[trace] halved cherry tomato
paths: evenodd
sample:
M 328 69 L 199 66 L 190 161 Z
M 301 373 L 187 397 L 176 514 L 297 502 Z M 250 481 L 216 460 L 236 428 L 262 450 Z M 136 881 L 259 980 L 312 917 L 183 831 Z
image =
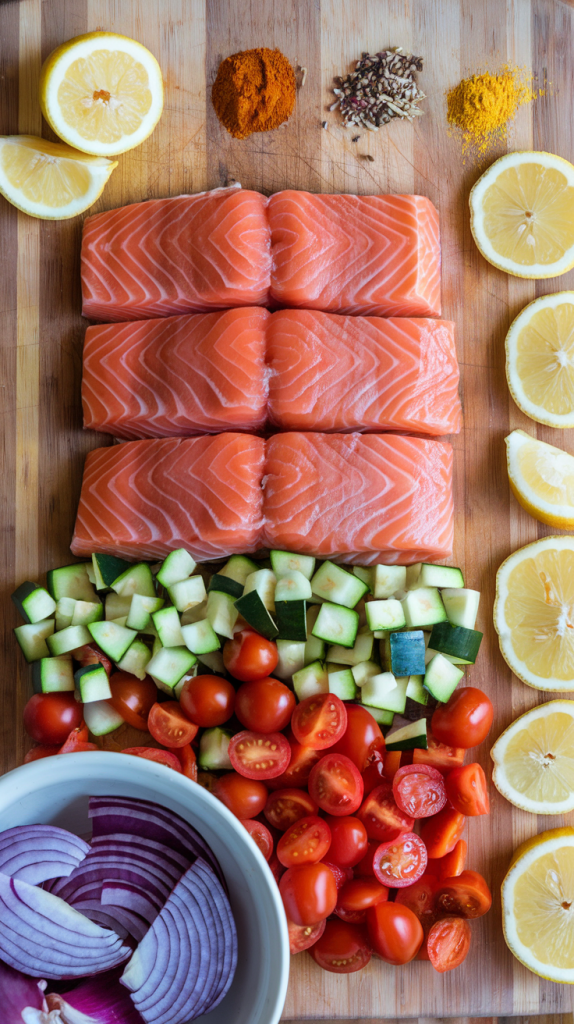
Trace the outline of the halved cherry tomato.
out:
M 366 877 L 374 877 L 374 871 L 373 867 L 374 855 L 380 844 L 379 838 L 374 840 L 369 840 L 366 851 L 363 857 L 354 868 L 354 872 L 355 876 Z
M 441 880 L 459 875 L 463 870 L 466 862 L 467 852 L 467 844 L 465 840 L 459 840 L 453 850 L 448 854 L 441 858 L 429 860 L 427 867 L 427 873 L 434 876 L 436 879 Z
M 338 903 L 335 909 L 334 913 L 340 920 L 354 924 L 364 924 L 366 921 L 366 910 L 355 911 L 342 908 Z
M 315 924 L 329 916 L 334 911 L 337 901 L 337 889 L 333 873 L 324 863 L 317 863 L 288 868 L 280 880 L 280 890 L 287 916 L 297 924 L 304 925 Z
M 441 858 L 452 851 L 461 837 L 465 824 L 465 817 L 459 812 L 449 807 L 445 807 L 441 812 L 431 818 L 424 820 L 421 825 L 421 836 L 427 848 L 428 858 Z
M 295 822 L 282 836 L 277 845 L 277 855 L 280 862 L 287 868 L 302 864 L 315 864 L 322 860 L 329 849 L 331 841 L 331 835 L 329 827 L 324 820 L 316 815 L 311 815 Z
M 362 822 L 357 817 L 349 816 L 328 816 L 326 820 L 331 831 L 331 844 L 329 852 L 329 858 L 343 867 L 354 867 L 365 855 L 368 844 L 367 832 Z
M 426 947 L 426 938 L 437 917 L 435 902 L 435 896 L 437 888 L 437 879 L 429 873 L 425 873 L 413 885 L 396 890 L 395 902 L 408 907 L 418 917 L 423 929 L 424 939 L 417 954 L 417 960 L 429 960 L 428 953 Z M 432 864 L 437 862 L 428 861 Z
M 57 745 L 47 745 L 37 745 L 31 748 L 26 754 L 24 758 L 24 763 L 26 764 L 45 757 L 54 756 L 60 753 L 60 747 Z
M 243 682 L 248 682 L 265 678 L 273 672 L 278 662 L 278 653 L 276 644 L 250 629 L 244 629 L 223 645 L 223 659 L 225 667 L 232 676 Z
M 273 839 L 269 830 L 262 822 L 252 819 L 242 819 L 241 823 L 248 832 L 255 843 L 266 860 L 269 861 L 273 851 Z
M 206 674 L 187 679 L 182 688 L 179 698 L 182 709 L 189 719 L 198 726 L 204 728 L 211 728 L 226 723 L 233 713 L 235 700 L 235 689 L 229 681 L 220 676 Z
M 401 811 L 393 797 L 391 782 L 385 782 L 376 788 L 366 797 L 356 815 L 364 824 L 369 838 L 377 839 L 381 842 L 394 839 L 402 832 L 411 830 L 415 820 Z
M 323 693 L 305 699 L 296 706 L 292 716 L 291 726 L 295 739 L 304 746 L 310 747 L 315 750 L 322 750 L 335 744 L 344 734 L 347 724 L 347 708 L 335 694 Z
M 234 769 L 246 778 L 263 780 L 281 775 L 285 770 L 289 763 L 291 751 L 288 741 L 281 733 L 260 734 L 245 730 L 234 735 L 229 744 L 228 752 L 229 758 Z
M 404 812 L 415 819 L 430 817 L 442 809 L 446 803 L 447 796 L 443 776 L 438 770 L 428 765 L 408 765 L 400 768 L 393 777 L 393 794 L 398 807 Z
M 394 965 L 400 965 L 408 963 L 416 956 L 424 937 L 422 925 L 412 910 L 395 902 L 384 901 L 370 908 L 367 912 L 367 924 L 370 941 L 374 950 L 383 960 Z
M 151 678 L 147 676 L 141 681 L 128 672 L 116 671 L 110 676 L 110 688 L 113 696 L 107 701 L 129 725 L 142 731 L 147 731 L 147 719 L 151 708 L 157 700 L 157 687 Z
M 329 920 L 322 935 L 310 950 L 310 954 L 318 965 L 323 969 L 330 972 L 340 974 L 349 974 L 363 969 L 369 962 L 372 956 L 365 928 L 338 920 Z
M 427 851 L 423 841 L 416 833 L 408 832 L 402 834 L 394 840 L 380 845 L 373 858 L 373 870 L 378 881 L 390 888 L 399 888 L 413 884 L 424 874 L 427 863 Z
M 376 879 L 358 878 L 345 883 L 339 892 L 337 908 L 341 908 L 346 911 L 364 911 L 380 902 L 388 900 L 389 890 Z
M 59 753 L 65 753 L 72 752 L 89 741 L 89 734 L 88 729 L 83 720 L 76 728 L 72 729 L 59 749 Z
M 312 768 L 309 779 L 309 793 L 323 811 L 335 816 L 351 815 L 360 807 L 363 797 L 363 782 L 360 774 L 354 763 L 345 755 L 333 753 L 328 753 Z
M 346 704 L 347 720 L 346 727 L 342 735 L 332 741 L 333 747 L 333 753 L 339 753 L 349 758 L 356 766 L 360 773 L 364 771 L 373 758 L 375 752 L 384 751 L 384 739 L 378 724 L 366 708 L 355 704 Z
M 389 751 L 384 753 L 383 772 L 385 778 L 392 781 L 396 773 L 399 769 L 401 765 L 401 761 L 402 751 Z
M 300 744 L 293 735 L 289 728 L 284 734 L 291 748 L 291 758 L 288 766 L 281 776 L 269 781 L 269 788 L 274 789 L 282 789 L 290 787 L 303 787 L 307 785 L 311 769 L 321 759 L 321 752 Z
M 377 786 L 386 781 L 386 777 L 384 773 L 384 756 L 378 750 L 373 756 L 370 762 L 362 774 L 364 790 L 364 797 Z
M 352 869 L 342 867 L 329 860 L 325 860 L 323 863 L 331 870 L 335 879 L 337 890 L 340 890 L 345 883 L 353 878 L 353 873 Z
M 448 798 L 455 809 L 467 816 L 477 816 L 489 813 L 489 800 L 485 773 L 479 763 L 473 763 L 455 768 L 448 774 L 445 784 Z
M 314 925 L 300 926 L 289 920 L 287 920 L 290 946 L 290 952 L 292 955 L 308 949 L 317 942 L 324 932 L 326 924 L 326 920 L 321 921 Z
M 96 643 L 90 643 L 71 651 L 73 659 L 79 663 L 82 668 L 92 664 L 102 664 L 106 671 L 109 677 L 112 671 L 112 663 L 110 659 L 100 648 Z
M 139 747 L 125 748 L 122 753 L 131 755 L 154 761 L 181 773 L 181 765 L 176 755 L 166 750 L 141 746 Z
M 272 872 L 276 883 L 279 885 L 280 879 L 286 870 L 283 865 L 279 861 L 274 851 L 270 858 L 268 863 L 269 867 Z
M 199 727 L 188 719 L 177 701 L 167 701 L 161 704 L 156 702 L 151 708 L 148 717 L 147 724 L 149 732 L 156 741 L 167 747 L 179 748 L 189 744 L 195 738 Z
M 426 944 L 428 957 L 436 971 L 443 973 L 458 967 L 465 959 L 469 951 L 471 940 L 471 929 L 468 921 L 460 918 L 446 917 L 433 924 L 428 934 Z
M 272 792 L 269 796 L 264 811 L 265 817 L 274 827 L 283 832 L 301 818 L 317 813 L 318 807 L 317 803 L 305 790 L 294 788 L 287 788 Z
M 446 772 L 457 766 L 462 765 L 466 751 L 465 748 L 446 745 L 438 741 L 436 737 L 428 730 L 428 749 L 415 749 L 413 752 L 413 764 L 425 764 L 436 768 L 442 772 Z
M 494 709 L 491 701 L 483 691 L 474 687 L 463 687 L 456 690 L 445 704 L 439 705 L 433 714 L 431 721 L 432 732 L 436 739 L 443 743 L 468 749 L 482 743 L 488 734 L 494 717 Z
M 75 729 L 82 721 L 82 704 L 76 700 L 73 692 L 36 693 L 30 698 L 25 706 L 23 715 L 24 721 L 24 727 L 29 736 L 38 744 L 45 745 L 63 744 L 71 731 Z
M 248 779 L 235 772 L 230 772 L 218 778 L 213 787 L 213 795 L 223 802 L 234 815 L 241 819 L 253 818 L 262 812 L 266 802 L 268 794 L 264 782 Z
M 475 918 L 482 916 L 490 909 L 492 902 L 492 896 L 488 886 L 482 875 L 475 871 L 465 870 L 455 877 L 444 879 L 439 885 L 436 898 L 437 907 L 444 913 L 458 917 Z
M 269 677 L 248 682 L 242 684 L 237 691 L 235 701 L 235 713 L 240 722 L 249 730 L 262 733 L 281 731 L 289 724 L 296 703 L 293 691 L 277 679 Z
M 197 758 L 195 752 L 189 743 L 184 746 L 176 748 L 168 748 L 179 760 L 183 774 L 194 782 L 198 782 L 198 777 Z

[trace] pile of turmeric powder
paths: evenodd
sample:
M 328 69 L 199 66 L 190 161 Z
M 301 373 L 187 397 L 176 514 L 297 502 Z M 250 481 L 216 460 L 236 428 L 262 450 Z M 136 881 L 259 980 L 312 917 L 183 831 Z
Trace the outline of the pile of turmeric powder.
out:
M 498 74 L 484 73 L 463 80 L 447 94 L 447 119 L 449 124 L 461 132 L 463 154 L 473 151 L 477 156 L 482 156 L 494 145 L 505 138 L 508 124 L 514 117 L 519 106 L 531 102 L 536 97 L 523 70 L 506 65 Z
M 212 100 L 217 117 L 233 137 L 243 139 L 255 132 L 265 132 L 276 128 L 288 119 L 294 108 L 296 92 L 296 82 L 293 67 L 279 49 L 257 48 L 230 55 L 220 65 L 212 90 Z

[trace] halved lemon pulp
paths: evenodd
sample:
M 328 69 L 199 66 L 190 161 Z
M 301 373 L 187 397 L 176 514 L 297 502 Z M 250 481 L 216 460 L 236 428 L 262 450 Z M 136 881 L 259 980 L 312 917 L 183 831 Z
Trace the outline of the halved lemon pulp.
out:
M 507 379 L 514 400 L 527 415 L 539 422 L 561 428 L 574 426 L 574 292 L 562 292 L 535 300 L 522 311 L 511 326 L 506 339 Z
M 493 782 L 502 795 L 517 807 L 535 814 L 561 814 L 574 809 L 574 701 L 558 700 L 537 707 L 521 716 L 506 729 L 494 744 L 490 754 L 494 762 Z
M 542 522 L 563 529 L 574 529 L 574 457 L 561 449 L 533 438 L 521 430 L 515 430 L 506 438 L 507 452 L 507 467 L 512 490 L 520 503 L 532 516 Z

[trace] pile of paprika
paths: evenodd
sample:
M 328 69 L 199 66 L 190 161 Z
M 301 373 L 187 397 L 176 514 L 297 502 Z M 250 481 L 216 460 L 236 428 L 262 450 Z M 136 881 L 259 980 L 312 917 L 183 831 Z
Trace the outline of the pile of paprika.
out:
M 276 128 L 288 119 L 295 105 L 296 83 L 294 71 L 288 60 L 278 49 L 256 48 L 231 55 L 221 62 L 212 90 L 212 102 L 219 120 L 234 138 L 243 139 L 255 132 L 265 132 Z

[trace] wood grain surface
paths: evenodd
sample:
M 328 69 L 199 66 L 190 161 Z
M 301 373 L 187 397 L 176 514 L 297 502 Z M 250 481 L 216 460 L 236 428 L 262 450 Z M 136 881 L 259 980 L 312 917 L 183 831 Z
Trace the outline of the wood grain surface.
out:
M 166 79 L 166 105 L 160 124 L 146 144 L 123 156 L 94 212 L 145 199 L 201 190 L 235 181 L 268 194 L 286 187 L 328 192 L 415 192 L 429 196 L 440 210 L 443 260 L 443 314 L 457 323 L 465 421 L 462 433 L 455 438 L 456 562 L 464 567 L 467 584 L 483 591 L 479 626 L 486 634 L 478 664 L 468 672 L 469 680 L 488 691 L 497 708 L 492 737 L 541 698 L 513 677 L 500 656 L 491 621 L 496 567 L 513 549 L 548 532 L 517 506 L 508 489 L 503 438 L 514 427 L 574 452 L 574 435 L 537 426 L 521 414 L 507 394 L 503 338 L 514 315 L 535 296 L 574 287 L 574 273 L 536 284 L 513 279 L 485 264 L 470 235 L 467 196 L 482 167 L 462 160 L 459 141 L 447 133 L 444 92 L 467 74 L 511 62 L 532 69 L 545 95 L 518 113 L 507 147 L 547 149 L 573 161 L 573 10 L 557 0 L 227 0 L 23 0 L 0 5 L 0 132 L 52 135 L 38 113 L 37 82 L 42 59 L 62 40 L 92 29 L 109 29 L 137 38 L 157 55 Z M 0 199 L 0 389 L 2 409 L 0 512 L 0 558 L 2 610 L 0 697 L 0 771 L 19 764 L 28 745 L 21 726 L 22 708 L 30 693 L 29 672 L 11 635 L 18 618 L 8 598 L 15 585 L 67 560 L 85 453 L 109 440 L 82 432 L 80 400 L 81 352 L 85 324 L 80 315 L 79 256 L 81 218 L 59 224 L 31 220 Z M 494 793 L 490 818 L 469 820 L 470 867 L 483 871 L 495 892 L 494 911 L 473 926 L 473 947 L 464 967 L 443 977 L 421 962 L 397 970 L 376 962 L 352 978 L 322 973 L 305 953 L 294 959 L 284 1018 L 291 1020 L 496 1016 L 571 1012 L 572 990 L 537 978 L 512 959 L 502 939 L 498 890 L 515 844 L 558 821 L 519 813 Z M 234 141 L 217 122 L 208 95 L 220 60 L 231 52 L 256 45 L 279 46 L 298 69 L 308 69 L 292 120 L 275 132 Z M 356 144 L 328 108 L 332 76 L 348 70 L 361 52 L 398 44 L 426 58 L 421 78 L 426 114 L 413 125 L 394 122 L 378 134 L 364 133 Z M 487 744 L 477 755 L 486 768 L 489 762 Z

